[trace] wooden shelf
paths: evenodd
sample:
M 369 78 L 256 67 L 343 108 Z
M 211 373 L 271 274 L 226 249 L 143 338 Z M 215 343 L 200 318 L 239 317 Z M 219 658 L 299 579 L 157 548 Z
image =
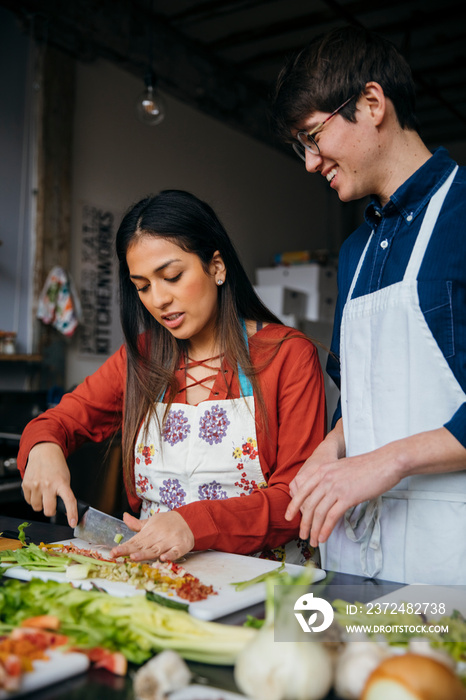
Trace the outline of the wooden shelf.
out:
M 35 364 L 39 364 L 42 360 L 42 356 L 38 354 L 6 354 L 0 353 L 0 362 L 10 362 Z

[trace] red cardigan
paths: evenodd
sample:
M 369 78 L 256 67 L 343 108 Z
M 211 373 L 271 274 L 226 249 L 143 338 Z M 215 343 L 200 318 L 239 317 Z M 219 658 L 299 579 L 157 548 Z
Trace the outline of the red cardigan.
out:
M 290 523 L 283 518 L 290 499 L 289 484 L 303 463 L 325 436 L 326 418 L 323 376 L 315 346 L 295 329 L 270 323 L 249 339 L 250 355 L 254 364 L 260 367 L 268 350 L 260 341 L 294 336 L 283 342 L 274 358 L 257 376 L 266 409 L 267 427 L 262 420 L 257 422 L 257 439 L 260 462 L 268 487 L 256 491 L 245 497 L 235 497 L 224 500 L 202 500 L 176 508 L 186 521 L 194 534 L 196 550 L 212 549 L 247 554 L 282 545 L 298 536 L 299 515 Z M 28 424 L 22 435 L 18 457 L 18 466 L 23 477 L 30 449 L 39 442 L 59 443 L 66 457 L 86 441 L 101 442 L 109 437 L 122 427 L 126 381 L 126 352 L 123 346 L 71 393 L 65 394 L 58 406 L 43 413 Z M 223 376 L 219 373 L 208 400 L 219 400 L 228 398 Z M 229 372 L 231 393 L 234 399 L 240 396 L 238 381 L 233 372 Z M 139 498 L 128 495 L 131 507 L 137 511 L 141 504 Z M 177 402 L 184 400 L 178 395 Z

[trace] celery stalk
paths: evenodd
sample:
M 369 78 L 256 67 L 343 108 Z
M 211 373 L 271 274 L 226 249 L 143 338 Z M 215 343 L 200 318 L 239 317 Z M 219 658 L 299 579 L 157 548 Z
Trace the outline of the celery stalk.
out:
M 134 596 L 122 598 L 98 591 L 84 591 L 69 584 L 35 579 L 26 583 L 9 579 L 0 589 L 0 623 L 16 625 L 28 617 L 44 614 L 55 614 L 61 621 L 60 633 L 69 635 L 72 643 L 87 647 L 98 646 L 122 652 L 129 661 L 140 664 L 162 649 L 173 649 L 186 659 L 210 664 L 233 665 L 238 654 L 257 633 L 255 629 L 204 621 L 194 618 L 187 612 L 165 607 L 149 600 L 144 596 Z

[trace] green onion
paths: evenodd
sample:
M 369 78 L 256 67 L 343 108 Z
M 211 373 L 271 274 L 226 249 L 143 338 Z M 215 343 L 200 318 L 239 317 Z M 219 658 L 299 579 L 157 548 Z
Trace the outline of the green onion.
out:
M 146 591 L 146 598 L 151 601 L 163 606 L 174 609 L 188 611 L 190 605 L 176 601 L 157 594 L 152 591 Z
M 233 582 L 229 585 L 235 586 L 235 591 L 241 591 L 247 588 L 252 585 L 263 582 L 270 578 L 274 578 L 275 577 L 282 572 L 285 566 L 285 562 L 281 562 L 283 563 L 277 568 L 263 574 L 261 574 L 251 579 L 239 582 Z

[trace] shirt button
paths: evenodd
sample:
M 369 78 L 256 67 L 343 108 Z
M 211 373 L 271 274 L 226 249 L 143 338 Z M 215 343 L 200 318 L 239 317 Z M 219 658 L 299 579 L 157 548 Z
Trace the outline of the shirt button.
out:
M 383 249 L 386 249 L 388 246 L 388 242 L 386 239 L 384 240 L 380 243 L 380 247 Z
M 406 218 L 406 219 L 408 222 L 412 221 L 413 217 L 412 213 L 411 215 L 410 213 Z

